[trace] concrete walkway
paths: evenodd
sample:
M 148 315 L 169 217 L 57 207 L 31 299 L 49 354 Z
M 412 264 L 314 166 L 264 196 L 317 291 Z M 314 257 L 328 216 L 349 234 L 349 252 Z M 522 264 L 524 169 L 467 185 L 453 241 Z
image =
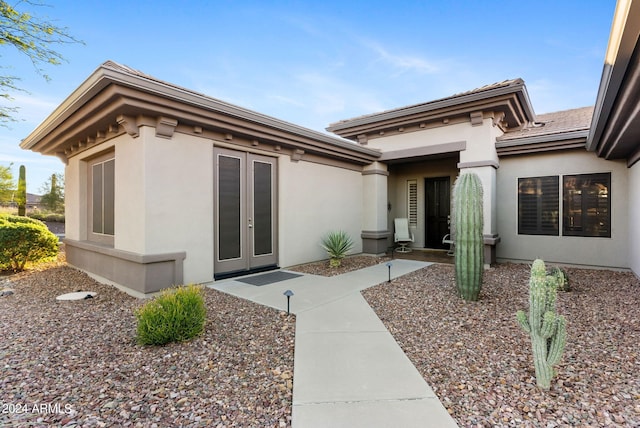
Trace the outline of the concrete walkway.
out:
M 296 315 L 292 428 L 337 427 L 457 427 L 455 423 L 432 390 L 361 295 L 360 291 L 387 280 L 389 271 L 385 263 L 330 278 L 311 275 L 304 275 L 267 285 L 255 286 L 235 280 L 217 281 L 209 287 L 285 311 L 287 304 L 284 292 L 289 289 L 294 293 L 290 301 L 290 311 Z M 393 260 L 390 277 L 395 278 L 429 265 L 429 263 L 410 260 Z

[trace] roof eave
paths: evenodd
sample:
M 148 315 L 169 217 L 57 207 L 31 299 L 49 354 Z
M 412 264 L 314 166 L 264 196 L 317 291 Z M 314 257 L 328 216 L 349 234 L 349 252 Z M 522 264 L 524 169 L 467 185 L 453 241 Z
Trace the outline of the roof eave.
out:
M 503 95 L 516 94 L 527 120 L 532 122 L 535 121 L 535 114 L 532 107 L 529 96 L 523 81 L 520 81 L 506 86 L 489 89 L 484 91 L 471 93 L 408 107 L 379 113 L 333 123 L 326 128 L 327 131 L 333 132 L 338 134 L 342 131 L 365 125 L 372 125 L 377 123 L 400 118 L 411 115 L 441 110 L 485 100 Z
M 640 70 L 630 70 L 633 66 L 631 61 L 638 46 L 638 40 L 640 33 L 640 19 L 634 18 L 640 16 L 640 0 L 618 0 L 613 20 L 606 56 L 593 114 L 592 124 L 586 145 L 587 150 L 597 152 L 599 156 L 609 158 L 611 153 L 615 151 L 620 141 L 619 134 L 607 133 L 608 129 L 612 128 L 612 121 L 618 119 L 611 115 L 616 108 L 620 110 L 624 107 L 621 93 L 625 90 L 624 85 L 635 75 L 637 76 Z
M 584 149 L 585 144 L 589 131 L 587 130 L 577 130 L 562 133 L 531 136 L 500 141 L 496 142 L 496 151 L 499 156 L 516 155 L 536 153 L 580 148 Z
M 38 142 L 77 111 L 97 94 L 110 85 L 114 84 L 172 99 L 179 102 L 199 107 L 203 109 L 217 112 L 300 137 L 307 141 L 315 141 L 321 144 L 327 144 L 343 151 L 347 151 L 355 154 L 364 161 L 376 160 L 380 155 L 379 151 L 356 145 L 350 141 L 315 131 L 255 112 L 145 76 L 128 72 L 120 68 L 109 67 L 107 62 L 99 67 L 74 91 L 33 131 L 20 143 L 20 148 L 37 151 Z

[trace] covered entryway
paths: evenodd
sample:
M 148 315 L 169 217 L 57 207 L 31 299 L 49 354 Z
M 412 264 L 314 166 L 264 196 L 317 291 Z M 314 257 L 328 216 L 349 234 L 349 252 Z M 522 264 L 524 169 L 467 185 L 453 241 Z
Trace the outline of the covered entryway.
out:
M 449 246 L 441 244 L 443 237 L 449 233 L 450 215 L 450 177 L 425 178 L 425 247 L 434 249 L 447 248 Z
M 215 279 L 276 268 L 278 263 L 277 244 L 277 214 L 276 193 L 277 159 L 272 157 L 220 148 L 215 148 L 214 153 L 214 202 L 215 241 L 214 258 L 214 275 Z

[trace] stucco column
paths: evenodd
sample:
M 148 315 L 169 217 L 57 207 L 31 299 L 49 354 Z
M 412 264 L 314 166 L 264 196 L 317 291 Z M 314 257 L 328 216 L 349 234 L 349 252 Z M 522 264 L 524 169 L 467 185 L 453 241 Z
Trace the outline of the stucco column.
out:
M 389 233 L 387 226 L 388 222 L 387 217 L 388 213 L 387 178 L 389 174 L 385 163 L 375 162 L 364 168 L 362 173 L 363 179 L 363 208 L 362 231 L 361 237 L 363 241 L 363 252 L 370 254 L 383 254 L 387 251 Z
M 483 229 L 484 241 L 484 251 L 485 265 L 494 264 L 496 260 L 496 246 L 500 239 L 497 226 L 497 194 L 496 190 L 497 182 L 496 178 L 498 165 L 497 162 L 488 161 L 486 162 L 476 162 L 462 163 L 458 164 L 461 173 L 468 173 L 472 172 L 477 174 L 481 181 L 483 189 L 483 215 L 484 225 Z

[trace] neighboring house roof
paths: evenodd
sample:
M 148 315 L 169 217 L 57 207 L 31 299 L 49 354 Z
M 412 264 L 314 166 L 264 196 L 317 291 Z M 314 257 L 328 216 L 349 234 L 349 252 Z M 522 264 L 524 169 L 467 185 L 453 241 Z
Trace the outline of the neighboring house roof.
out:
M 28 193 L 27 194 L 27 201 L 26 199 L 27 204 L 39 204 L 41 201 L 42 196 L 34 194 Z
M 162 81 L 126 66 L 108 60 L 97 68 L 95 72 L 86 80 L 41 124 L 21 142 L 20 147 L 49 155 L 55 155 L 66 161 L 67 157 L 120 133 L 127 132 L 133 136 L 137 136 L 138 127 L 144 125 L 155 126 L 158 135 L 170 138 L 177 126 L 185 126 L 198 132 L 209 130 L 225 137 L 241 136 L 253 140 L 258 144 L 262 141 L 295 151 L 297 155 L 308 153 L 366 165 L 379 157 L 380 153 L 345 140 L 299 126 L 265 115 Z
M 586 147 L 606 159 L 626 159 L 629 167 L 640 160 L 640 68 L 640 0 L 619 0 L 614 15 L 610 38 L 595 108 L 593 124 L 588 139 Z
M 499 155 L 518 154 L 572 148 L 584 148 L 590 126 L 594 108 L 590 106 L 538 115 L 536 122 L 531 122 L 521 129 L 508 132 L 497 138 L 496 148 Z
M 347 138 L 358 139 L 362 142 L 364 135 L 381 132 L 400 127 L 404 128 L 417 125 L 423 128 L 429 122 L 447 120 L 459 116 L 468 116 L 473 112 L 491 111 L 500 113 L 504 115 L 499 121 L 506 129 L 513 128 L 517 129 L 536 119 L 523 79 L 518 78 L 492 84 L 433 101 L 408 106 L 340 121 L 332 124 L 325 129 Z

